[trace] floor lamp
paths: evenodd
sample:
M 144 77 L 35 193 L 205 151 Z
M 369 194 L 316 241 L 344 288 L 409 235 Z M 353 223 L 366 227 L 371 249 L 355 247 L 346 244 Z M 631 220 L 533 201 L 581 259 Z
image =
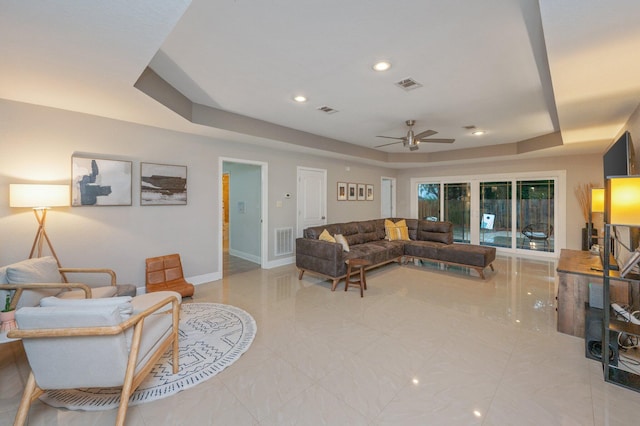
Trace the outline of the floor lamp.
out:
M 70 198 L 69 185 L 27 184 L 10 184 L 10 207 L 19 208 L 33 208 L 34 214 L 39 225 L 34 240 L 29 256 L 29 258 L 33 258 L 37 251 L 37 257 L 41 257 L 43 246 L 45 242 L 48 246 L 59 267 L 62 267 L 49 238 L 46 232 L 45 224 L 47 211 L 50 207 L 70 206 Z

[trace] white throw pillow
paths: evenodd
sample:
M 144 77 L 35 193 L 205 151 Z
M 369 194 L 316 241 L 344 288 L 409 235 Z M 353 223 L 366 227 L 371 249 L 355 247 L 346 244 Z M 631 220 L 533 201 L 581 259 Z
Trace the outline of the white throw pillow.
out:
M 342 244 L 343 248 L 343 251 L 348 252 L 350 251 L 350 248 L 348 243 L 345 237 L 341 234 L 335 234 L 335 238 L 336 242 Z
M 7 266 L 6 271 L 6 275 L 8 283 L 13 284 L 40 283 L 61 283 L 61 278 L 55 258 L 49 256 L 47 257 L 29 259 Z M 20 298 L 18 302 L 17 308 L 25 306 L 37 306 L 41 299 L 48 296 L 53 296 L 59 293 L 62 289 L 56 288 L 50 289 L 25 290 Z
M 95 299 L 65 299 L 54 297 L 49 297 L 43 298 L 40 302 L 40 307 L 57 307 L 74 308 L 87 309 L 103 307 L 117 306 L 123 320 L 129 319 L 133 311 L 132 298 L 131 296 L 121 296 L 119 297 L 111 297 Z

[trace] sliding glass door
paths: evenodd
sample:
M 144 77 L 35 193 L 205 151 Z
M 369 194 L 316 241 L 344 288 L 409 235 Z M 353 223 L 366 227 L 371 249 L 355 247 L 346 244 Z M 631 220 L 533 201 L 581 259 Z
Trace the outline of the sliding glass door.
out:
M 556 224 L 556 202 L 558 189 L 557 178 L 523 178 L 519 176 L 508 179 L 496 179 L 489 176 L 485 179 L 481 176 L 465 181 L 460 177 L 456 179 L 412 180 L 417 190 L 417 203 L 411 207 L 417 210 L 417 217 L 432 221 L 443 220 L 452 222 L 454 227 L 454 241 L 460 243 L 470 243 L 498 247 L 507 249 L 554 253 L 556 246 L 554 231 Z
M 445 197 L 444 202 L 444 220 L 453 223 L 453 228 L 454 242 L 470 243 L 470 224 L 471 212 L 470 208 L 471 190 L 469 183 L 444 183 L 444 190 Z
M 422 183 L 418 185 L 418 218 L 426 220 L 435 221 L 440 220 L 440 183 Z
M 480 244 L 498 247 L 512 247 L 512 182 L 508 181 L 501 181 L 499 182 L 480 182 Z
M 554 251 L 554 220 L 555 181 L 551 180 L 523 180 L 517 182 L 517 221 L 518 233 L 520 234 L 518 248 L 529 250 L 552 252 Z

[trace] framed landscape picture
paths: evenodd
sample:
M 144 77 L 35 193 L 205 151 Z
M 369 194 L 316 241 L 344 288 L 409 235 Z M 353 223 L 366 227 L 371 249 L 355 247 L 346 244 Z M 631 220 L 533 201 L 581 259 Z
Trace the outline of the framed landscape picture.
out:
M 348 183 L 348 200 L 357 200 L 357 184 L 353 183 Z
M 358 184 L 357 187 L 357 200 L 365 200 L 366 198 L 366 192 L 365 194 L 366 189 L 366 185 L 364 184 Z
M 366 187 L 366 200 L 369 201 L 373 201 L 374 199 L 374 185 L 370 184 L 367 184 Z
M 141 193 L 140 200 L 141 205 L 187 205 L 187 167 L 185 166 L 148 163 L 141 163 L 140 186 Z
M 338 201 L 342 201 L 347 200 L 347 183 L 342 182 L 338 182 L 337 185 L 337 199 Z
M 111 160 L 86 157 L 72 156 L 72 183 L 71 187 L 72 206 L 132 206 L 132 161 Z

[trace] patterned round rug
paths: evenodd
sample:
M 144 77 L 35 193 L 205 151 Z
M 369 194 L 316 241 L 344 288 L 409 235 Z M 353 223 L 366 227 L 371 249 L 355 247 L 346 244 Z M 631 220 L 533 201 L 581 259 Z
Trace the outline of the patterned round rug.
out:
M 167 397 L 194 386 L 212 377 L 234 362 L 250 347 L 257 330 L 255 320 L 244 310 L 229 305 L 210 303 L 188 303 L 181 306 L 179 330 L 180 366 L 178 374 L 172 374 L 171 349 L 166 352 L 128 401 L 130 406 L 152 401 Z M 120 388 L 86 388 L 82 389 L 46 391 L 39 399 L 51 406 L 77 410 L 93 411 L 117 408 L 120 402 Z

